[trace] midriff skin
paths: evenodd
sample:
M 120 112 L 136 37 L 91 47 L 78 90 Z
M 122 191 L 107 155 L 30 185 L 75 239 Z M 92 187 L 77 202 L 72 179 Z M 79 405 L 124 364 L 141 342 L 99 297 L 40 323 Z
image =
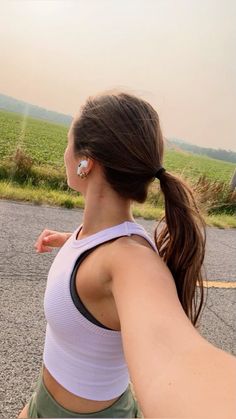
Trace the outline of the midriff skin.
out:
M 120 396 L 110 400 L 104 401 L 98 401 L 86 399 L 75 395 L 68 391 L 55 380 L 49 372 L 45 366 L 43 366 L 43 381 L 45 386 L 54 399 L 62 406 L 66 409 L 74 412 L 81 413 L 90 413 L 102 410 L 110 406 L 118 400 Z

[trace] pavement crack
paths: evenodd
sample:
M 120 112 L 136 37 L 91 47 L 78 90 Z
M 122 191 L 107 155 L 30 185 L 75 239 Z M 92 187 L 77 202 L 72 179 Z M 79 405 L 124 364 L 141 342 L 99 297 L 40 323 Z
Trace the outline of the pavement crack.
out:
M 217 240 L 217 243 L 222 244 L 224 246 L 228 247 L 228 248 L 236 250 L 236 247 L 230 245 L 219 240 Z
M 213 310 L 207 305 L 206 308 L 207 306 L 208 310 L 212 312 L 220 321 L 224 323 L 224 325 L 225 325 L 231 329 L 235 332 L 236 332 L 236 329 L 225 321 L 221 316 L 220 316 Z

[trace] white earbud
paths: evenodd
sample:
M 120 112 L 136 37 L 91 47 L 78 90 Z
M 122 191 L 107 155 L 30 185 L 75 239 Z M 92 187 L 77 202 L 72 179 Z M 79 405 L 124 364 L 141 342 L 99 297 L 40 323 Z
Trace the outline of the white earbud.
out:
M 88 165 L 88 161 L 86 160 L 81 160 L 78 166 L 77 170 L 77 174 L 80 175 L 82 173 L 82 169 L 86 169 Z
M 84 160 L 80 161 L 80 162 L 79 166 L 85 168 L 87 168 L 88 164 L 88 161 L 87 160 Z

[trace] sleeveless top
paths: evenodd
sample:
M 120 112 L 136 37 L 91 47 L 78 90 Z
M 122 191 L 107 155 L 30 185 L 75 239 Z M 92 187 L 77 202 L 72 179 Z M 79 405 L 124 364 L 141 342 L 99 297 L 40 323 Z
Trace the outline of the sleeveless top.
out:
M 103 243 L 113 240 L 119 237 L 135 234 L 144 237 L 157 253 L 157 248 L 142 226 L 134 222 L 127 221 L 115 226 L 102 230 L 83 239 L 76 239 L 78 233 L 82 226 L 76 229 L 57 254 L 50 268 L 44 298 L 44 309 L 47 322 L 43 358 L 44 364 L 56 381 L 71 393 L 84 398 L 100 401 L 112 399 L 121 395 L 126 389 L 129 383 L 129 374 L 123 351 L 121 332 L 110 329 L 98 322 L 88 311 L 81 301 L 77 293 L 75 285 L 75 279 L 78 266 L 87 254 Z

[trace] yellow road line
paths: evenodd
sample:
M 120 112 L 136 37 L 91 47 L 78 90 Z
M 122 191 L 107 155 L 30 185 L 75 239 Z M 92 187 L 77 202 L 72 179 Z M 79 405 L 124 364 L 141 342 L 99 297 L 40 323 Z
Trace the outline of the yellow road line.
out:
M 210 281 L 203 281 L 203 283 L 204 287 L 209 288 L 236 288 L 236 281 L 227 282 L 221 281 L 212 281 L 208 280 Z

